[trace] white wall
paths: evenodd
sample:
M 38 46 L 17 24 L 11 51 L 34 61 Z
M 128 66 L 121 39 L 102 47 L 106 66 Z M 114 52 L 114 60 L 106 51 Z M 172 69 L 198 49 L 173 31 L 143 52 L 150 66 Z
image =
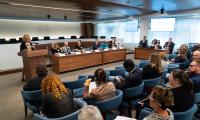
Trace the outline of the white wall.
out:
M 28 34 L 32 37 L 38 37 L 42 40 L 44 36 L 51 36 L 51 38 L 59 38 L 57 37 L 62 36 L 69 37 L 74 35 L 79 36 L 80 36 L 81 32 L 80 25 L 80 23 L 76 22 L 62 22 L 42 21 L 34 21 L 16 20 L 0 20 L 0 38 L 6 38 L 7 40 L 11 38 L 16 38 L 18 39 L 20 37 L 24 34 Z M 21 57 L 17 56 L 17 52 L 18 53 L 20 48 L 20 44 L 19 43 L 17 44 L 1 44 L 0 47 L 0 53 L 1 57 L 0 62 L 0 70 L 12 69 L 22 67 L 23 64 L 22 61 Z
M 80 23 L 76 22 L 62 22 L 44 21 L 36 21 L 18 20 L 2 20 L 4 19 L 0 20 L 0 38 L 4 38 L 8 39 L 13 38 L 17 38 L 17 39 L 25 34 L 28 34 L 33 37 L 38 37 L 42 40 L 44 36 L 50 36 L 53 38 L 58 38 L 59 36 L 63 36 L 68 37 L 76 35 L 76 36 L 80 36 L 81 32 L 80 25 Z

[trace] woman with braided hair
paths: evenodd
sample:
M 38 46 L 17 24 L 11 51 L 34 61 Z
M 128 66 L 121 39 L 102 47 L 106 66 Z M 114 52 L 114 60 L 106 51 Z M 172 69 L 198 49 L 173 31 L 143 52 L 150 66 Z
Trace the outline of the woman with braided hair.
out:
M 50 74 L 42 80 L 42 90 L 43 96 L 42 103 L 42 112 L 46 117 L 51 118 L 55 118 L 64 116 L 73 112 L 76 111 L 75 105 L 74 105 L 73 101 L 73 97 L 69 90 L 67 89 L 61 81 L 58 75 L 54 74 Z

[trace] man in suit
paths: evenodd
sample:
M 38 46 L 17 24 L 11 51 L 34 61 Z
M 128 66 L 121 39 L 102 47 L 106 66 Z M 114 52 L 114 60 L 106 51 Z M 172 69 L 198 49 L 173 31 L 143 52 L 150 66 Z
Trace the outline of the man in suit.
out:
M 200 84 L 200 59 L 195 59 L 197 60 L 193 60 L 190 65 L 189 68 L 189 72 L 188 70 L 189 74 L 189 78 L 192 80 L 193 84 L 194 93 L 200 92 L 200 86 L 199 88 Z
M 93 44 L 92 48 L 93 50 L 100 49 L 100 45 L 99 40 L 98 38 Z
M 142 38 L 144 39 L 139 42 L 139 47 L 144 48 L 148 47 L 147 44 L 146 36 L 145 36 Z
M 172 38 L 169 38 L 168 42 L 165 43 L 163 47 L 163 48 L 168 49 L 169 54 L 172 54 L 173 52 L 174 46 L 176 45 L 172 42 Z
M 68 44 L 68 42 L 64 42 L 64 46 L 61 48 L 61 52 L 67 54 L 71 54 L 71 50 Z

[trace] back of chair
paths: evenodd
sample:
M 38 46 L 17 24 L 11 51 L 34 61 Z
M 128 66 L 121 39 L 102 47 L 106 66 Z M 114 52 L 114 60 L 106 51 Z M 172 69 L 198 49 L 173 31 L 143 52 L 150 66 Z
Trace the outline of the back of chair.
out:
M 125 76 L 125 72 L 124 69 L 117 69 L 113 70 L 110 70 L 110 76 L 120 76 L 124 77 Z
M 179 69 L 183 69 L 184 71 L 186 64 L 186 62 L 183 62 L 179 63 L 174 63 L 179 65 Z
M 200 103 L 200 92 L 196 93 L 194 93 L 195 99 L 195 103 L 198 103 L 196 104 Z
M 31 91 L 27 91 L 21 90 L 21 92 L 22 96 L 25 101 L 41 101 L 42 99 L 42 91 L 41 90 Z
M 149 60 L 141 60 L 139 64 L 139 68 L 143 68 L 147 65 L 149 64 Z
M 144 87 L 144 82 L 142 82 L 139 86 L 128 88 L 127 87 L 124 91 L 124 96 L 129 98 L 136 97 L 142 94 Z
M 167 69 L 168 67 L 168 73 L 172 73 L 170 72 L 174 69 L 179 69 L 179 65 L 177 64 L 168 64 Z
M 80 111 L 80 109 L 68 115 L 58 118 L 47 118 L 42 116 L 38 114 L 34 114 L 34 120 L 78 120 L 78 115 Z M 73 99 L 75 104 L 80 108 L 81 108 L 86 105 L 87 105 L 87 103 L 79 99 L 73 98 L 75 99 Z
M 177 57 L 177 54 L 170 54 L 168 55 L 167 56 L 168 61 L 169 60 L 174 59 Z
M 87 100 L 88 104 L 93 105 L 98 107 L 101 112 L 109 112 L 109 111 L 114 109 L 118 107 L 121 103 L 122 102 L 123 92 L 120 90 L 116 90 L 116 96 L 108 100 L 102 101 L 94 101 L 96 100 L 92 101 L 88 101 Z
M 156 77 L 158 78 L 151 79 L 147 79 L 143 80 L 144 84 L 144 88 L 150 88 L 155 87 L 155 86 L 160 84 L 161 78 L 162 77 Z
M 182 112 L 173 112 L 174 116 L 174 120 L 192 120 L 194 114 L 197 112 L 198 108 L 196 104 L 194 104 L 193 107 L 186 111 Z
M 86 78 L 83 78 L 78 80 L 72 81 L 63 82 L 66 88 L 69 88 L 71 90 L 80 88 L 84 87 L 84 85 Z
M 145 108 L 141 110 L 138 120 L 142 120 L 146 117 L 150 115 L 151 111 L 148 109 Z

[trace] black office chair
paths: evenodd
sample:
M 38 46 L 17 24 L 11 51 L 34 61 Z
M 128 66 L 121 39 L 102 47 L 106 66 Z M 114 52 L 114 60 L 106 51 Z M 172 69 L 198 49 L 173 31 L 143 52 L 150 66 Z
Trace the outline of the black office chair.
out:
M 106 39 L 106 36 L 100 36 L 100 39 Z
M 65 37 L 61 36 L 63 37 L 59 37 L 58 39 L 65 39 Z
M 80 36 L 80 38 L 86 38 L 86 36 Z
M 12 43 L 17 43 L 17 42 L 16 38 L 11 38 L 10 40 L 9 38 L 9 43 L 14 44 Z
M 71 39 L 76 39 L 76 36 L 71 36 Z
M 23 39 L 21 36 L 18 41 L 18 43 L 20 43 L 24 40 Z
M 50 37 L 48 36 L 44 36 L 44 40 L 50 40 Z
M 38 37 L 32 37 L 32 41 L 38 41 L 39 40 Z
M 1 38 L 0 40 L 0 44 L 6 44 L 6 39 L 5 38 Z

